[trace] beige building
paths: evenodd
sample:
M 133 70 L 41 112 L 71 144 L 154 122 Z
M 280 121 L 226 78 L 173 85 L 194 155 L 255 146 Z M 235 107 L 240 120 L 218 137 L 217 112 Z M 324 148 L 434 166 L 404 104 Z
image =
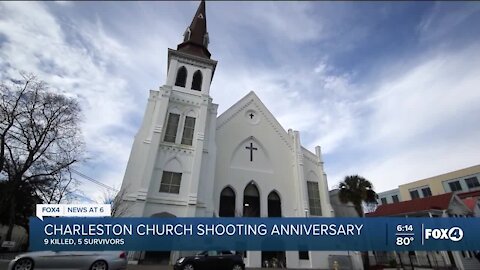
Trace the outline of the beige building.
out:
M 466 192 L 480 189 L 480 165 L 473 166 L 439 175 L 405 184 L 399 186 L 399 192 L 401 201 L 405 201 L 418 198 L 421 198 L 438 195 L 451 192 Z

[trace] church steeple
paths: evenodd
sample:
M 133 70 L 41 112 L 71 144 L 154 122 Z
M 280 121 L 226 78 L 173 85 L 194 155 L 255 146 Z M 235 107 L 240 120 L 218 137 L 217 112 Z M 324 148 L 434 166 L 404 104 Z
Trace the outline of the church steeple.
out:
M 206 21 L 205 2 L 206 1 L 202 0 L 192 21 L 190 25 L 186 30 L 184 34 L 184 41 L 177 46 L 177 50 L 183 52 L 205 58 L 210 58 L 211 54 L 208 50 L 209 37 L 208 36 Z

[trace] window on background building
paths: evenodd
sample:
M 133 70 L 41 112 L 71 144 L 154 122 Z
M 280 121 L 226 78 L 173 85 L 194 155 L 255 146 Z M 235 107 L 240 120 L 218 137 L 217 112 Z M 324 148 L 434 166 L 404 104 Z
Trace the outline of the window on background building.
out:
M 382 205 L 387 204 L 387 200 L 384 196 L 384 198 L 381 198 L 381 203 L 384 204 Z
M 163 173 L 159 191 L 162 192 L 178 194 L 179 193 L 181 180 L 182 173 L 180 173 L 164 171 Z
M 465 181 L 469 189 L 476 188 L 476 187 L 480 187 L 480 184 L 477 178 L 478 177 L 473 177 L 469 178 L 466 178 Z
M 392 200 L 394 203 L 398 203 L 399 201 L 398 195 L 394 195 L 392 196 Z
M 459 181 L 456 181 L 448 183 L 450 188 L 452 192 L 459 191 L 463 190 L 462 189 L 461 185 Z
M 194 132 L 195 123 L 195 119 L 196 118 L 187 116 L 185 119 L 185 123 L 183 133 L 182 141 L 181 143 L 185 145 L 192 145 Z
M 307 185 L 308 195 L 309 201 L 310 215 L 315 216 L 322 216 L 320 199 L 319 187 L 317 182 L 309 181 L 307 181 Z
M 299 251 L 299 259 L 302 260 L 309 260 L 309 252 L 307 251 Z
M 432 195 L 431 191 L 429 187 L 424 187 L 426 188 L 422 188 L 422 191 L 423 197 L 428 197 L 432 196 Z
M 416 199 L 420 198 L 420 196 L 418 190 L 414 190 L 410 191 L 411 200 L 412 199 Z
M 180 116 L 179 114 L 169 113 L 166 130 L 164 138 L 165 143 L 166 142 L 170 142 L 175 143 L 178 126 Z

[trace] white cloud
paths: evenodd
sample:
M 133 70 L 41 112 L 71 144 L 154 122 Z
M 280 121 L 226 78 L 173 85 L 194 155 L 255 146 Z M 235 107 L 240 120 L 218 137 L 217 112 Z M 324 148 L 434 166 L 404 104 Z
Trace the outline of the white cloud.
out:
M 252 29 L 259 32 L 264 36 L 271 36 L 275 38 L 271 41 L 277 44 L 279 40 L 286 40 L 289 42 L 301 42 L 318 39 L 322 37 L 320 34 L 324 28 L 320 18 L 316 17 L 311 12 L 314 7 L 314 3 L 304 2 L 295 2 L 297 3 L 285 2 L 280 3 L 272 2 L 251 2 L 235 6 L 235 16 L 231 16 L 231 12 L 225 12 L 221 15 L 224 22 L 234 22 L 241 25 L 248 26 Z M 212 6 L 218 3 L 211 3 Z M 233 4 L 228 3 L 229 7 Z
M 369 105 L 375 110 L 370 130 L 376 132 L 371 135 L 372 140 L 381 140 L 388 143 L 396 141 L 408 140 L 427 131 L 443 125 L 446 129 L 452 121 L 458 120 L 458 115 L 463 115 L 469 118 L 477 116 L 465 114 L 465 111 L 471 109 L 472 102 L 480 101 L 480 92 L 478 88 L 480 81 L 480 58 L 477 53 L 479 47 L 471 47 L 460 52 L 443 52 L 424 62 L 412 67 L 410 71 L 393 79 L 388 83 L 382 85 Z
M 330 178 L 333 185 L 342 179 L 345 175 L 359 173 L 372 180 L 378 190 L 388 190 L 406 182 L 417 180 L 477 164 L 480 160 L 480 148 L 478 123 L 480 123 L 480 92 L 477 88 L 480 84 L 480 57 L 477 53 L 479 46 L 472 46 L 460 51 L 445 51 L 433 53 L 430 57 L 412 64 L 406 72 L 392 74 L 381 83 L 372 96 L 366 98 L 363 105 L 372 113 L 368 118 L 361 120 L 366 127 L 366 133 L 350 144 L 349 148 L 359 148 L 366 155 L 341 166 Z
M 480 12 L 480 6 L 474 3 L 464 2 L 453 3 L 443 2 L 436 2 L 434 6 L 430 12 L 426 14 L 418 26 L 418 30 L 422 41 L 429 41 L 440 38 L 444 35 L 451 33 L 464 22 L 473 15 L 478 15 Z

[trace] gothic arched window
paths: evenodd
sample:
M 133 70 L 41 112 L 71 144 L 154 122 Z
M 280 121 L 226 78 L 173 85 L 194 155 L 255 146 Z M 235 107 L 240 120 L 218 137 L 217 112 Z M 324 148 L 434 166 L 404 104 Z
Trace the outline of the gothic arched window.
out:
M 268 217 L 280 217 L 282 216 L 281 211 L 281 201 L 279 196 L 277 192 L 276 191 L 272 191 L 268 196 Z
M 175 86 L 185 87 L 187 75 L 187 69 L 183 66 L 178 70 L 175 83 Z
M 192 85 L 191 89 L 201 91 L 202 81 L 202 74 L 199 69 L 194 74 L 193 76 Z
M 220 199 L 219 216 L 222 217 L 234 217 L 235 215 L 235 196 L 236 198 L 234 191 L 229 187 L 225 187 L 222 191 L 220 195 Z

